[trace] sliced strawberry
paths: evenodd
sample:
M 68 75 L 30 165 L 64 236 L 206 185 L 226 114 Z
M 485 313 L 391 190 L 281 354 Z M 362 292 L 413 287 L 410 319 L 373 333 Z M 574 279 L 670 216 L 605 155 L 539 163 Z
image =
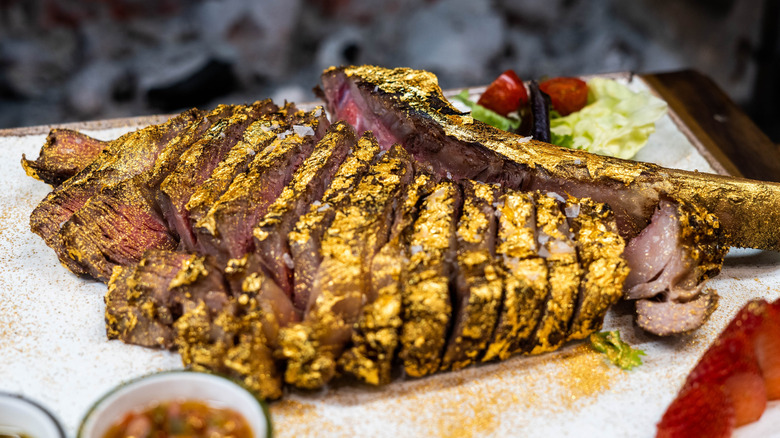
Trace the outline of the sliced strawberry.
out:
M 739 426 L 757 421 L 762 415 L 766 407 L 767 402 L 766 387 L 764 380 L 757 367 L 751 372 L 744 372 L 736 373 L 728 378 L 723 386 L 724 390 L 728 395 L 731 402 L 734 408 L 735 416 L 735 426 Z
M 740 333 L 751 339 L 761 328 L 770 306 L 765 300 L 760 299 L 751 301 L 741 308 L 737 314 L 719 336 L 719 338 L 724 338 L 730 336 L 735 333 Z
M 736 425 L 747 424 L 760 418 L 766 406 L 766 387 L 755 353 L 752 340 L 742 332 L 731 331 L 729 336 L 719 338 L 702 357 L 686 381 L 684 388 L 699 385 L 711 385 L 721 387 L 729 397 L 734 407 Z M 751 317 L 744 321 L 752 321 Z
M 703 384 L 705 385 L 694 385 L 683 390 L 667 409 L 657 427 L 657 438 L 692 438 L 703 437 L 712 438 L 729 437 L 735 426 L 734 409 L 727 396 L 721 388 L 715 385 Z
M 706 351 L 686 380 L 684 388 L 696 384 L 705 384 L 723 385 L 727 379 L 736 373 L 743 372 L 754 372 L 758 370 L 757 363 L 752 343 L 748 338 L 740 333 L 735 333 L 730 336 L 717 339 L 713 345 Z
M 763 375 L 766 386 L 767 397 L 770 400 L 780 399 L 780 300 L 769 305 L 766 317 L 760 331 L 755 335 L 754 342 L 757 359 Z
M 517 111 L 528 103 L 529 99 L 527 91 L 522 81 L 513 70 L 507 70 L 491 83 L 481 96 L 477 103 L 482 106 L 504 116 L 512 112 Z

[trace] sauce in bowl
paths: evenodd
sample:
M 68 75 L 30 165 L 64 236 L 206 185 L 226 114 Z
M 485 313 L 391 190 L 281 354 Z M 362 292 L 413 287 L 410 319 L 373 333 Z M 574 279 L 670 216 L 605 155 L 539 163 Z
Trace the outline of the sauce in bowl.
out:
M 251 429 L 242 415 L 234 410 L 213 407 L 201 401 L 188 400 L 180 401 L 176 400 L 156 403 L 142 410 L 128 412 L 120 421 L 111 426 L 102 438 L 122 438 L 131 436 L 135 438 L 202 437 L 214 438 L 219 437 L 252 438 L 253 434 Z

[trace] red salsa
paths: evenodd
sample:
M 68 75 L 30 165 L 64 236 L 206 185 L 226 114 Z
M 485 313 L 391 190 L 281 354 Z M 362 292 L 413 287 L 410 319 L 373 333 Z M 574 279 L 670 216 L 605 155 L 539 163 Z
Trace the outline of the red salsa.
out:
M 122 420 L 111 426 L 103 438 L 122 438 L 129 437 L 142 438 L 197 437 L 215 438 L 220 437 L 252 438 L 253 434 L 244 417 L 239 413 L 229 409 L 214 408 L 200 401 L 170 401 L 157 403 L 143 410 L 130 412 L 125 415 Z

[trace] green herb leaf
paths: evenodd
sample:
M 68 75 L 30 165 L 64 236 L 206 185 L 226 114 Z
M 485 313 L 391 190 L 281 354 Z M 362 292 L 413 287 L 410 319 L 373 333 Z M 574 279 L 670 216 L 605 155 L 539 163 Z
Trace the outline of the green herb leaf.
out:
M 464 90 L 454 97 L 463 103 L 471 109 L 471 114 L 473 118 L 498 128 L 506 131 L 515 130 L 520 127 L 521 121 L 518 119 L 505 117 L 474 102 L 469 99 L 469 95 L 467 90 Z
M 629 370 L 642 364 L 641 356 L 645 355 L 644 351 L 632 348 L 631 346 L 620 339 L 620 335 L 618 330 L 590 334 L 590 338 L 591 344 L 594 349 L 604 354 L 612 363 L 625 370 Z

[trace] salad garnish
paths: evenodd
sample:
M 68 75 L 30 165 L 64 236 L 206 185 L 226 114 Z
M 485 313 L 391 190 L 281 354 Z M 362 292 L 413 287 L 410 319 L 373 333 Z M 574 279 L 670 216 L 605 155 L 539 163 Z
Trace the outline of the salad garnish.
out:
M 588 81 L 588 104 L 580 110 L 565 116 L 551 118 L 552 143 L 557 145 L 575 149 L 582 149 L 594 153 L 627 159 L 633 157 L 647 142 L 649 137 L 655 130 L 655 122 L 667 112 L 667 104 L 646 91 L 635 92 L 615 80 L 603 78 L 593 78 Z
M 532 89 L 530 103 L 527 88 L 512 70 L 508 70 L 491 83 L 476 103 L 470 100 L 466 90 L 455 97 L 471 109 L 473 118 L 503 130 L 514 132 L 523 135 L 530 135 L 539 140 L 548 141 L 545 132 L 549 121 L 550 142 L 559 146 L 627 159 L 633 157 L 647 142 L 649 137 L 655 130 L 655 122 L 667 112 L 667 104 L 647 91 L 634 92 L 616 80 L 597 77 L 586 82 L 578 78 L 560 77 L 546 80 L 538 84 L 538 89 Z M 541 91 L 544 101 L 537 96 Z M 549 98 L 549 105 L 542 105 Z

